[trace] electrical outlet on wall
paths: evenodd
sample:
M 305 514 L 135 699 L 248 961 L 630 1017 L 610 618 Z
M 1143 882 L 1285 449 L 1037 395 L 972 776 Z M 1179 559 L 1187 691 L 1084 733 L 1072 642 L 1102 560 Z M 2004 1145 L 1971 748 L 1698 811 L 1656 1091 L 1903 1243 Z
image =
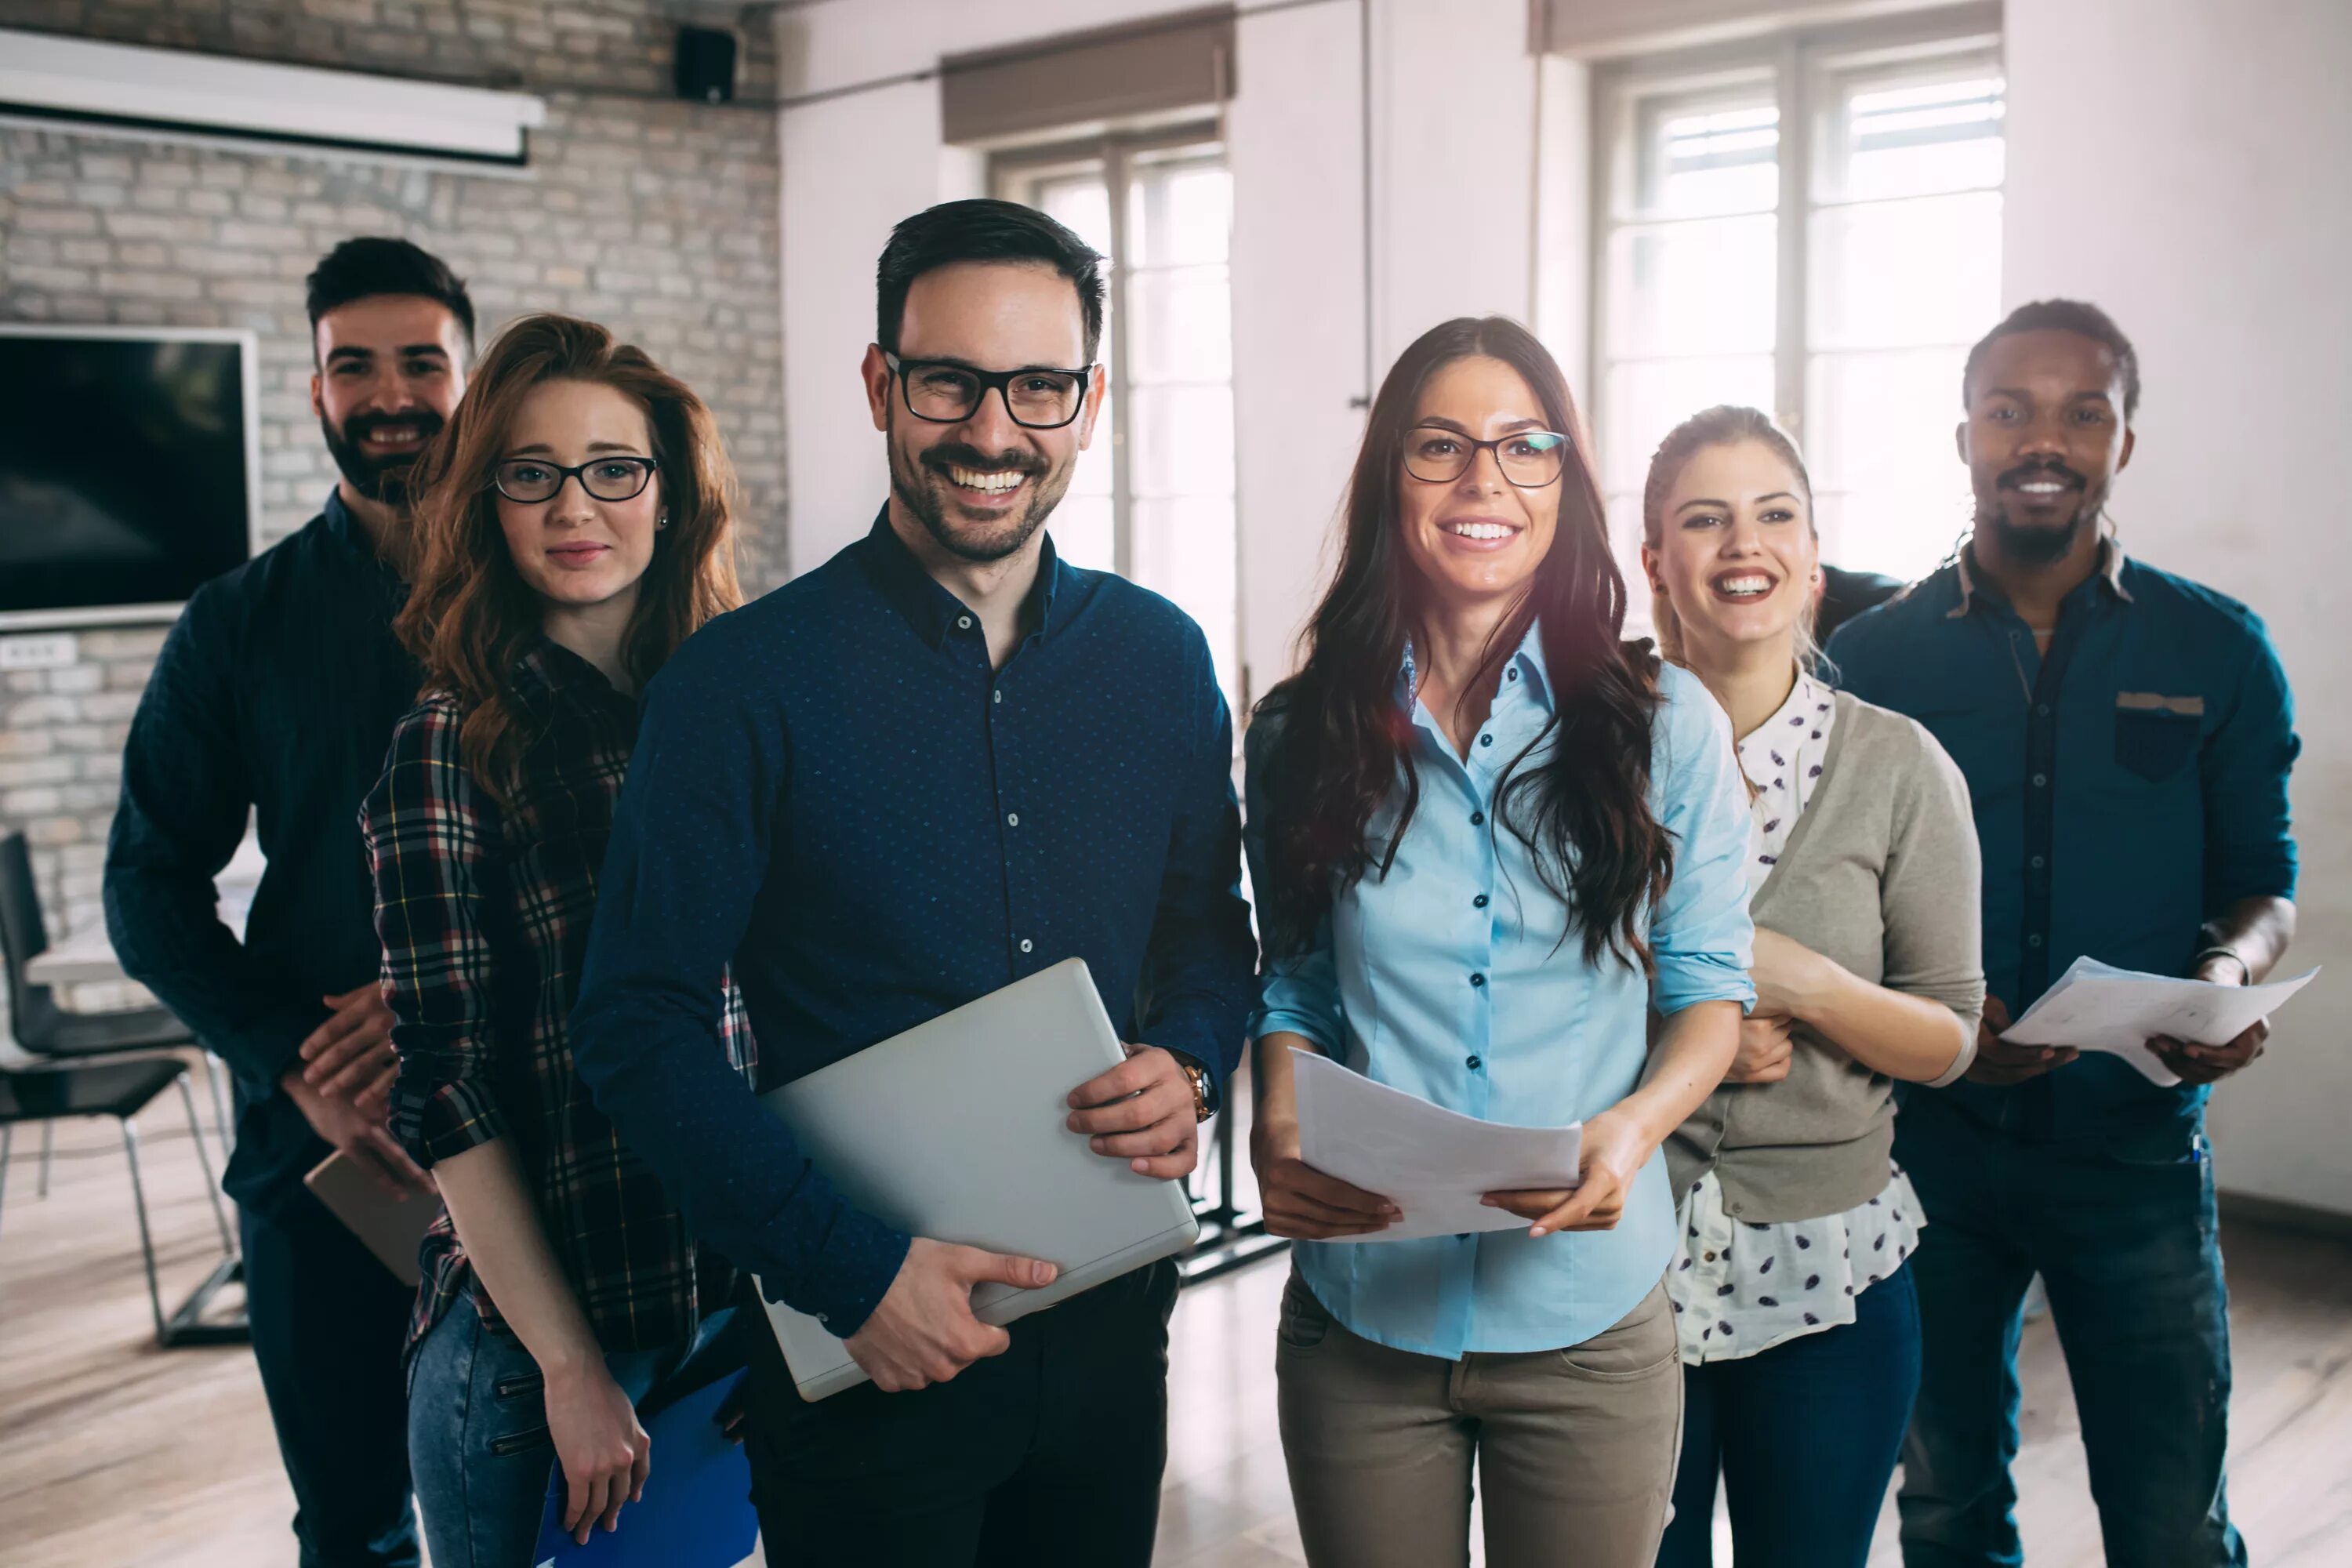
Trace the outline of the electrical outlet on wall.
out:
M 0 637 L 0 671 L 39 670 L 58 668 L 74 665 L 78 657 L 78 638 L 70 631 L 48 634 Z

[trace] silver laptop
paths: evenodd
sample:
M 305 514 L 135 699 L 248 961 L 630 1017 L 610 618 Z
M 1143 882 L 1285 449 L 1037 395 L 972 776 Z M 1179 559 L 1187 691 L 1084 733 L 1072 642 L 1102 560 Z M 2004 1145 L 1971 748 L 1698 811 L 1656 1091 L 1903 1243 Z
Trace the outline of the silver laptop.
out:
M 770 1092 L 762 1099 L 851 1204 L 910 1234 L 1050 1261 L 1061 1268 L 1054 1285 L 1032 1291 L 993 1283 L 973 1289 L 973 1311 L 982 1321 L 1000 1326 L 1191 1246 L 1198 1231 L 1183 1184 L 1137 1175 L 1124 1161 L 1093 1153 L 1087 1137 L 1066 1129 L 1068 1092 L 1125 1058 L 1084 961 L 1072 958 Z M 811 1318 L 761 1297 L 801 1395 L 813 1402 L 866 1380 L 841 1341 Z
M 442 1210 L 439 1199 L 426 1193 L 395 1197 L 339 1149 L 307 1173 L 303 1180 L 314 1195 L 403 1283 L 415 1288 L 421 1279 L 418 1254 L 423 1237 Z

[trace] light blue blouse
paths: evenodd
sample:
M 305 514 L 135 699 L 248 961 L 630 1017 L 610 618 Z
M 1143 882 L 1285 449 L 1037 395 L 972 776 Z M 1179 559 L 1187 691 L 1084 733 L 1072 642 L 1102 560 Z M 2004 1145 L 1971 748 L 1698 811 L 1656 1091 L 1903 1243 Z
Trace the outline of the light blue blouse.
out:
M 1750 1002 L 1751 926 L 1745 906 L 1749 824 L 1727 717 L 1694 676 L 1669 665 L 1662 672 L 1649 801 L 1675 846 L 1671 888 L 1647 921 L 1655 980 L 1612 958 L 1588 964 L 1578 935 L 1562 943 L 1566 907 L 1546 890 L 1524 843 L 1494 825 L 1495 788 L 1511 760 L 1538 737 L 1553 710 L 1538 632 L 1531 629 L 1507 668 L 1491 714 L 1462 760 L 1416 696 L 1410 648 L 1397 685 L 1400 708 L 1410 705 L 1421 797 L 1387 877 L 1368 876 L 1337 894 L 1319 943 L 1308 953 L 1268 962 L 1250 1035 L 1295 1031 L 1336 1060 L 1379 1081 L 1475 1118 L 1527 1125 L 1564 1125 L 1604 1111 L 1636 1088 L 1646 1064 L 1648 1010 L 1671 1015 L 1704 1000 Z M 1397 1349 L 1454 1360 L 1471 1352 L 1526 1352 L 1577 1345 L 1621 1321 L 1659 1281 L 1675 1251 L 1674 1212 L 1662 1154 L 1641 1169 L 1616 1228 L 1531 1238 L 1522 1230 L 1394 1242 L 1297 1243 L 1297 1266 L 1319 1302 L 1353 1332 Z M 1265 888 L 1264 743 L 1255 729 L 1248 748 L 1248 844 L 1255 886 Z M 1376 844 L 1395 821 L 1393 802 L 1370 826 Z

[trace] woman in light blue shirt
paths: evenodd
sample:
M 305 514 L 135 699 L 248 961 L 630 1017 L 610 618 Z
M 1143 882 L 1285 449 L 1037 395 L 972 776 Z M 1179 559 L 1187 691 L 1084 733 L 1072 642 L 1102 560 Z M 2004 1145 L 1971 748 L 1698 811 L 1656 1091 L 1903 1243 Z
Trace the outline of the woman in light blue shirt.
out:
M 1336 1568 L 1414 1568 L 1465 1561 L 1474 1459 L 1483 1479 L 1486 1560 L 1496 1568 L 1573 1560 L 1583 1568 L 1647 1568 L 1664 1523 L 1682 1402 L 1675 1335 L 1661 1280 L 1676 1242 L 1661 1142 L 1712 1090 L 1732 1059 L 1749 988 L 1746 808 L 1726 719 L 1696 679 L 1620 640 L 1626 597 L 1564 377 L 1525 328 L 1491 317 L 1445 322 L 1408 348 L 1380 390 L 1351 482 L 1341 563 L 1309 629 L 1304 668 L 1261 703 L 1248 739 L 1249 846 L 1268 953 L 1255 1036 L 1259 1104 L 1252 1147 L 1270 1228 L 1300 1240 L 1276 1347 L 1284 1447 L 1309 1562 Z M 1301 1162 L 1291 1052 L 1310 1050 L 1439 1106 L 1495 1122 L 1584 1126 L 1579 1185 L 1571 1191 L 1488 1194 L 1525 1228 L 1382 1242 L 1397 1207 Z

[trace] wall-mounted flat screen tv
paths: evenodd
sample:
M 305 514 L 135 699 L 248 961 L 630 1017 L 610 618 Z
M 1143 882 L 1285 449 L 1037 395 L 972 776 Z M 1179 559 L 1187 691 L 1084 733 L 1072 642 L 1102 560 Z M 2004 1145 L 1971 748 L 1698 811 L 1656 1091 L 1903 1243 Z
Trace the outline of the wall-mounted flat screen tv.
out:
M 250 558 L 258 535 L 258 447 L 255 341 L 250 333 L 161 329 L 58 328 L 0 324 L 0 630 L 169 619 L 197 585 Z

